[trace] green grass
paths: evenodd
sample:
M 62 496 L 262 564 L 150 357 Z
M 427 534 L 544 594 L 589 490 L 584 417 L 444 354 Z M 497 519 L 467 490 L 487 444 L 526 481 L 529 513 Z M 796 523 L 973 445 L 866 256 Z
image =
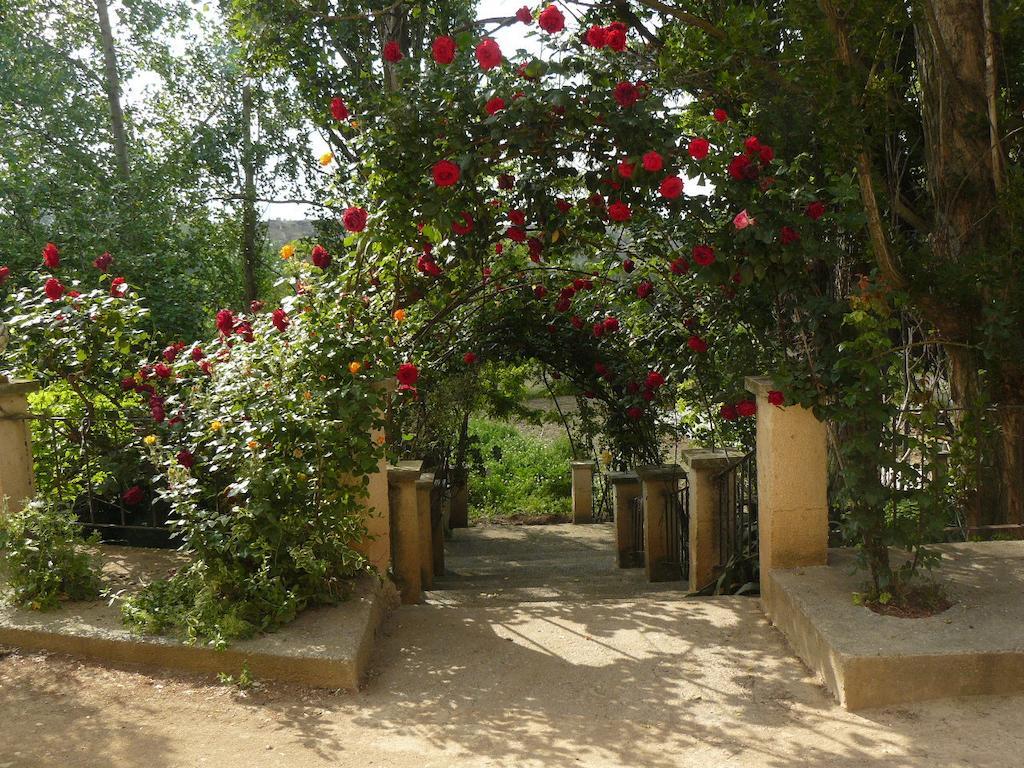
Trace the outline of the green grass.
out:
M 494 521 L 554 515 L 568 517 L 571 505 L 570 445 L 566 437 L 562 437 L 550 443 L 523 435 L 514 427 L 504 423 L 483 419 L 472 419 L 469 432 L 475 440 L 475 449 L 480 460 L 472 469 L 469 480 L 470 516 L 474 520 Z

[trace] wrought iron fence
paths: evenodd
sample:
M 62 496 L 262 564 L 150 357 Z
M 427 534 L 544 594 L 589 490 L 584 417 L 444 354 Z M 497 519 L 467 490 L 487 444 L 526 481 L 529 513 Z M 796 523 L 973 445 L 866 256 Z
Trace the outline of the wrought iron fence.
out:
M 758 509 L 756 453 L 752 451 L 728 467 L 716 477 L 718 496 L 718 523 L 719 565 L 727 570 L 732 562 L 756 560 L 758 553 Z
M 689 527 L 690 520 L 689 497 L 689 485 L 688 480 L 685 476 L 676 488 L 665 494 L 664 512 L 666 535 L 668 546 L 668 563 L 679 568 L 682 580 L 689 579 L 690 566 Z
M 119 413 L 104 413 L 92 416 L 75 417 L 38 414 L 2 415 L 0 419 L 27 421 L 32 435 L 35 482 L 38 497 L 74 512 L 86 532 L 98 531 L 102 540 L 139 546 L 173 547 L 167 522 L 169 506 L 153 494 L 146 481 L 155 474 L 155 469 L 146 463 L 135 448 L 145 431 L 144 422 Z M 124 494 L 137 483 L 141 494 Z
M 629 511 L 629 518 L 630 540 L 632 548 L 629 554 L 631 562 L 637 566 L 643 565 L 645 545 L 644 540 L 645 533 L 644 528 L 644 517 L 642 496 L 638 495 L 630 498 Z
M 595 471 L 592 475 L 592 522 L 610 522 L 613 518 L 613 488 L 605 472 Z

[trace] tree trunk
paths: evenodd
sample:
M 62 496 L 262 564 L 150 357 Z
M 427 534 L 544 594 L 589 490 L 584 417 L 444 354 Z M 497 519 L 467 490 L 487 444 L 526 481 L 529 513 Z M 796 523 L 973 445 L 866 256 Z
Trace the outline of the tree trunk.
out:
M 111 120 L 111 128 L 118 173 L 122 181 L 127 182 L 130 177 L 130 169 L 127 137 L 121 100 L 121 91 L 115 46 L 109 17 L 107 0 L 95 0 L 100 32 L 101 44 L 104 61 L 104 84 Z
M 258 293 L 256 277 L 257 255 L 257 230 L 255 175 L 255 162 L 252 135 L 252 94 L 251 85 L 247 79 L 242 88 L 242 161 L 244 178 L 243 187 L 243 200 L 241 246 L 245 298 L 247 302 L 256 301 Z

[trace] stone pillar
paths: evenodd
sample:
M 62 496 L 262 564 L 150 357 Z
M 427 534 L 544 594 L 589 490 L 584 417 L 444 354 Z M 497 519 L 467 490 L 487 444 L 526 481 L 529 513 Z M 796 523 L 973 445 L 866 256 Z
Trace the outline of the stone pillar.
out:
M 27 400 L 28 394 L 38 389 L 39 383 L 31 381 L 15 381 L 8 383 L 0 383 L 0 513 L 5 500 L 8 511 L 13 512 L 22 510 L 25 501 L 32 498 L 35 493 L 31 433 L 28 420 L 21 418 L 29 412 Z
M 391 518 L 389 508 L 389 498 L 388 477 L 389 463 L 383 455 L 379 459 L 377 471 L 369 475 L 364 520 L 367 531 L 366 537 L 353 545 L 355 549 L 365 556 L 380 574 L 386 574 L 391 566 Z M 385 438 L 384 429 L 378 428 L 372 430 L 369 437 L 376 445 L 383 445 Z M 393 382 L 381 381 L 373 385 L 379 390 L 385 392 L 385 398 L 393 387 Z
M 423 589 L 431 589 L 433 581 L 433 554 L 431 508 L 431 497 L 433 489 L 434 479 L 434 473 L 424 473 L 416 480 L 417 509 L 419 528 L 421 582 Z
M 608 479 L 613 488 L 614 518 L 615 523 L 618 567 L 623 568 L 643 567 L 644 561 L 642 552 L 643 542 L 634 540 L 631 503 L 632 499 L 641 495 L 641 484 L 638 476 L 632 472 L 613 472 L 608 474 Z
M 453 470 L 450 475 L 451 481 L 451 503 L 449 517 L 449 529 L 468 527 L 468 472 L 464 471 L 458 472 Z
M 402 603 L 409 604 L 420 602 L 422 592 L 421 555 L 419 536 L 419 515 L 416 483 L 420 475 L 419 467 L 391 467 L 388 472 L 392 553 L 392 571 L 401 593 Z
M 768 394 L 774 387 L 768 378 L 747 378 L 745 387 L 756 396 L 757 414 L 756 437 L 760 579 L 763 600 L 770 605 L 768 571 L 826 564 L 828 541 L 827 441 L 825 425 L 809 410 L 799 406 L 773 406 L 767 401 Z
M 637 467 L 636 472 L 641 482 L 644 516 L 644 535 L 645 569 L 648 580 L 652 582 L 680 580 L 681 576 L 678 565 L 670 563 L 670 545 L 665 515 L 667 494 L 675 492 L 683 469 L 677 464 Z
M 593 475 L 595 468 L 594 461 L 571 461 L 572 477 L 571 481 L 572 493 L 572 520 L 573 524 L 590 523 L 593 519 Z
M 716 569 L 721 566 L 719 548 L 719 501 L 716 477 L 740 456 L 720 451 L 709 451 L 701 449 L 688 449 L 683 451 L 683 464 L 688 476 L 689 496 L 689 547 L 690 551 L 689 584 L 690 592 L 702 589 L 714 581 L 717 576 Z

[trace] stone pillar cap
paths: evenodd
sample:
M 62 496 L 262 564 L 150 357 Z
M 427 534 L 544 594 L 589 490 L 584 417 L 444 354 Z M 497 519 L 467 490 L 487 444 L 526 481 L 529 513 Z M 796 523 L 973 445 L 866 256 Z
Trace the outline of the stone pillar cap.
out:
M 722 469 L 746 455 L 744 451 L 738 450 L 714 450 L 690 449 L 683 451 L 683 463 L 693 470 L 711 470 Z
M 419 479 L 421 473 L 418 466 L 416 467 L 403 466 L 389 466 L 387 471 L 388 473 L 388 479 L 390 483 L 414 482 Z
M 398 467 L 405 468 L 412 468 L 418 470 L 422 468 L 423 460 L 400 460 L 398 463 Z
M 16 379 L 9 382 L 0 382 L 0 397 L 23 395 L 39 390 L 41 387 L 41 383 L 33 380 Z
M 574 460 L 570 462 L 571 468 L 596 468 L 596 462 L 593 460 Z
M 613 484 L 639 481 L 639 477 L 636 472 L 630 471 L 615 471 L 606 474 L 607 479 Z
M 421 473 L 417 480 L 417 485 L 433 485 L 435 478 L 435 473 L 431 472 L 432 473 Z
M 745 389 L 756 396 L 767 396 L 768 392 L 777 388 L 772 378 L 767 376 L 756 376 L 752 377 L 746 377 L 744 380 Z
M 683 473 L 683 468 L 678 464 L 662 464 L 658 465 L 648 465 L 635 467 L 635 471 L 641 480 L 671 479 L 680 477 Z

